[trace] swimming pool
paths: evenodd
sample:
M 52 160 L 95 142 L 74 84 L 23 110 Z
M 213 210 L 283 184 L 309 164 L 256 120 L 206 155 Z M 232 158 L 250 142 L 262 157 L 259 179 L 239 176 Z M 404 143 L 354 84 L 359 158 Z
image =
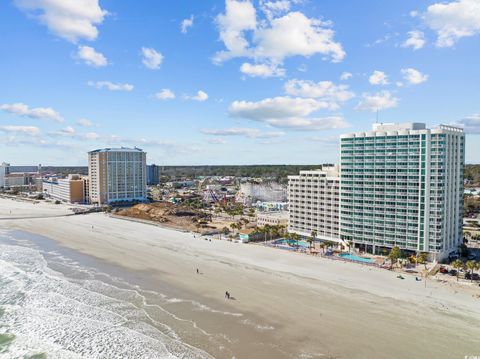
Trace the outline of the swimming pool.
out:
M 374 263 L 374 260 L 370 258 L 367 258 L 354 255 L 347 253 L 338 254 L 338 257 L 342 257 L 341 258 L 364 263 Z
M 273 244 L 278 245 L 283 245 L 296 246 L 298 245 L 299 247 L 308 248 L 310 247 L 310 244 L 307 242 L 303 240 L 299 240 L 298 242 L 294 240 L 282 239 L 278 239 L 273 242 Z

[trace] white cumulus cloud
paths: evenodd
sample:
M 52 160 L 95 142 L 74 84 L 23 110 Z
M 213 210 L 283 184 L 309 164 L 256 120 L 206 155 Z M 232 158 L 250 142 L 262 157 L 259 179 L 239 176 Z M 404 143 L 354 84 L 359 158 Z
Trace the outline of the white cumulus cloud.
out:
M 419 71 L 413 68 L 407 68 L 405 69 L 401 69 L 401 72 L 406 82 L 413 85 L 416 85 L 424 82 L 428 80 L 428 75 L 423 74 Z
M 251 138 L 276 138 L 281 137 L 285 135 L 285 133 L 279 131 L 263 132 L 257 129 L 253 128 L 240 128 L 234 127 L 236 128 L 218 129 L 202 129 L 201 132 L 208 135 L 219 136 L 241 136 Z
M 199 90 L 196 95 L 192 96 L 185 96 L 185 99 L 187 99 L 201 102 L 206 101 L 209 97 L 207 93 L 201 90 Z
M 328 117 L 310 118 L 298 118 L 276 119 L 272 119 L 267 121 L 271 126 L 298 131 L 321 131 L 333 129 L 340 129 L 349 127 L 348 123 L 340 116 L 326 116 Z
M 310 115 L 311 113 L 320 109 L 327 109 L 330 105 L 324 102 L 320 102 L 314 99 L 308 98 L 277 97 L 273 98 L 267 98 L 257 102 L 243 101 L 233 101 L 229 108 L 229 111 L 232 116 L 245 118 L 255 120 L 265 120 L 279 118 L 301 117 Z
M 220 145 L 225 144 L 228 142 L 225 139 L 221 138 L 211 138 L 207 139 L 207 142 L 211 144 L 215 144 Z
M 191 18 L 183 19 L 180 26 L 181 30 L 182 33 L 185 34 L 187 33 L 189 28 L 193 26 L 194 20 L 194 16 L 192 15 L 189 17 Z
M 417 50 L 423 48 L 426 43 L 425 37 L 423 31 L 414 30 L 407 33 L 408 37 L 401 45 L 401 46 L 406 48 L 410 47 L 414 50 Z
M 155 97 L 156 98 L 160 100 L 168 100 L 176 98 L 174 92 L 169 89 L 167 89 L 165 88 L 158 92 L 154 95 Z
M 323 101 L 319 101 L 312 98 L 288 97 L 283 97 L 267 98 L 257 102 L 243 101 L 233 101 L 229 107 L 230 116 L 243 118 L 255 121 L 262 122 L 274 127 L 296 130 L 322 130 L 334 128 L 343 128 L 348 126 L 342 117 L 336 116 L 332 116 L 320 118 L 309 118 L 308 116 L 316 111 L 330 108 L 330 103 Z
M 227 50 L 217 54 L 215 60 L 220 61 L 230 58 L 239 56 L 243 56 L 246 54 L 249 43 L 245 37 L 245 31 L 256 29 L 256 10 L 252 3 L 248 1 L 226 0 L 225 5 L 225 13 L 217 16 L 216 20 L 219 30 L 219 35 Z
M 330 109 L 338 109 L 339 104 L 347 101 L 356 95 L 350 91 L 348 85 L 337 85 L 330 81 L 321 81 L 316 83 L 312 81 L 292 79 L 286 82 L 284 86 L 285 91 L 288 95 L 320 99 L 328 103 Z
M 82 127 L 89 127 L 93 126 L 92 120 L 91 122 L 90 120 L 83 118 L 81 118 L 76 121 L 76 124 Z
M 105 88 L 111 91 L 125 91 L 129 92 L 133 90 L 134 86 L 130 84 L 126 83 L 115 83 L 108 81 L 96 81 L 98 82 L 89 81 L 88 84 L 90 86 L 97 87 L 95 88 L 100 89 Z
M 451 47 L 460 39 L 464 37 L 469 37 L 480 34 L 480 1 L 476 0 L 459 0 L 457 1 L 436 3 L 429 6 L 424 16 L 424 20 L 429 28 L 436 32 L 437 35 L 436 46 L 441 47 Z
M 142 53 L 142 62 L 146 67 L 150 69 L 155 70 L 159 69 L 164 58 L 164 56 L 159 52 L 152 48 L 142 47 L 141 51 Z
M 381 71 L 375 70 L 369 78 L 369 83 L 373 85 L 386 85 L 389 83 L 388 78 L 388 77 L 385 73 Z
M 100 137 L 100 135 L 98 133 L 94 132 L 90 132 L 80 135 L 80 138 L 85 140 L 89 140 L 93 141 L 99 139 Z
M 23 126 L 11 125 L 7 125 L 5 126 L 0 126 L 0 131 L 7 133 L 22 134 L 26 135 L 35 136 L 39 135 L 40 131 L 37 127 L 33 126 Z
M 49 136 L 56 137 L 72 137 L 74 136 L 76 132 L 74 128 L 70 126 L 67 126 L 59 131 L 51 132 L 48 133 Z
M 93 47 L 87 46 L 82 46 L 82 45 L 78 47 L 76 57 L 85 62 L 87 65 L 95 67 L 103 67 L 108 65 L 108 61 L 106 57 L 101 53 L 96 51 Z
M 334 40 L 335 33 L 332 29 L 330 22 L 314 18 L 309 18 L 302 13 L 297 11 L 289 12 L 291 1 L 262 1 L 259 5 L 266 15 L 266 19 L 257 20 L 257 12 L 251 0 L 226 0 L 225 12 L 217 16 L 216 21 L 219 31 L 219 36 L 226 49 L 215 54 L 214 61 L 218 63 L 236 57 L 244 57 L 254 59 L 256 63 L 263 63 L 281 65 L 285 58 L 295 56 L 309 57 L 316 54 L 321 54 L 325 59 L 329 59 L 333 62 L 339 62 L 346 56 L 341 44 Z
M 340 62 L 345 57 L 345 53 L 340 43 L 334 41 L 334 31 L 330 28 L 330 24 L 317 19 L 313 19 L 306 17 L 302 12 L 290 12 L 282 17 L 273 19 L 268 27 L 260 27 L 255 33 L 254 37 L 256 45 L 254 55 L 257 57 L 262 57 L 282 62 L 284 58 L 299 55 L 308 57 L 318 53 L 321 54 L 335 62 Z
M 105 17 L 109 13 L 100 7 L 99 0 L 14 0 L 15 5 L 30 16 L 37 19 L 50 30 L 54 34 L 71 42 L 76 42 L 81 39 L 90 40 L 95 40 L 98 35 L 98 31 L 97 26 L 102 23 Z
M 382 91 L 374 94 L 364 93 L 361 100 L 358 104 L 355 109 L 361 111 L 370 111 L 374 112 L 379 110 L 396 107 L 398 104 L 398 98 L 396 98 L 388 91 Z
M 47 119 L 52 120 L 56 122 L 63 122 L 62 116 L 56 111 L 52 108 L 48 107 L 29 108 L 29 106 L 25 104 L 21 103 L 15 103 L 11 104 L 6 104 L 0 105 L 0 110 L 18 115 L 36 119 Z
M 260 3 L 260 8 L 268 19 L 271 19 L 275 17 L 283 14 L 289 11 L 291 6 L 291 2 L 288 0 L 283 0 L 269 1 L 261 0 Z
M 470 116 L 468 116 L 459 121 L 456 125 L 459 125 L 463 127 L 466 133 L 475 134 L 480 134 L 480 113 L 476 114 L 474 114 Z
M 73 127 L 69 126 L 66 127 L 61 130 L 61 132 L 68 134 L 73 134 L 75 133 L 75 129 Z
M 251 77 L 260 77 L 264 78 L 271 77 L 281 77 L 285 76 L 285 69 L 280 67 L 276 65 L 243 63 L 240 68 L 241 72 Z
M 349 79 L 353 76 L 353 74 L 349 72 L 343 72 L 340 77 L 340 80 L 345 81 Z

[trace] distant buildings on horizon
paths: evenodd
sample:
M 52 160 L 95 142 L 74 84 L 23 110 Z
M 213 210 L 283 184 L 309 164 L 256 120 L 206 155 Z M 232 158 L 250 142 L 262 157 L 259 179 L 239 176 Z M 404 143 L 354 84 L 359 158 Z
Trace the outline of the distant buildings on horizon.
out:
M 150 184 L 158 184 L 160 179 L 160 167 L 155 165 L 149 166 L 147 174 L 146 154 L 142 149 L 121 147 L 100 149 L 88 152 L 88 175 L 70 174 L 65 178 L 60 178 L 56 175 L 42 174 L 42 166 L 11 166 L 7 163 L 1 163 L 0 168 L 0 188 L 21 191 L 36 191 L 43 192 L 47 197 L 67 203 L 92 204 L 102 205 L 109 204 L 126 204 L 134 202 L 143 202 L 147 200 L 147 177 Z
M 378 123 L 373 125 L 373 131 L 340 135 L 340 166 L 324 165 L 320 170 L 300 171 L 299 175 L 289 177 L 288 187 L 289 207 L 289 230 L 307 238 L 313 234 L 319 239 L 350 243 L 354 246 L 373 253 L 397 246 L 404 250 L 430 253 L 433 259 L 441 259 L 457 249 L 464 239 L 462 234 L 465 151 L 465 136 L 462 129 L 450 126 L 441 125 L 437 128 L 427 129 L 423 123 Z M 142 149 L 121 147 L 100 149 L 88 152 L 88 176 L 71 175 L 62 179 L 53 177 L 42 179 L 41 166 L 20 168 L 36 171 L 14 173 L 11 166 L 4 162 L 0 167 L 0 188 L 34 188 L 39 186 L 50 197 L 66 202 L 89 203 L 100 205 L 111 204 L 124 204 L 147 201 L 147 184 L 156 186 L 160 181 L 160 167 L 155 165 L 146 166 L 146 154 Z M 261 223 L 284 223 L 282 217 L 265 214 Z

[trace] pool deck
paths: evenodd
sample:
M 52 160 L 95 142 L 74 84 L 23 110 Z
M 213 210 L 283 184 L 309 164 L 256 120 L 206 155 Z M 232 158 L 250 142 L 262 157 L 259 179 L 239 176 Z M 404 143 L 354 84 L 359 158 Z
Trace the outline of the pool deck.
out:
M 372 262 L 360 261 L 352 259 L 341 257 L 337 254 L 351 254 L 346 252 L 335 253 L 328 255 L 320 251 L 317 253 L 309 253 L 309 247 L 300 246 L 291 246 L 287 244 L 281 243 L 275 243 L 278 239 L 271 241 L 267 242 L 266 244 L 262 242 L 261 245 L 267 246 L 272 248 L 276 248 L 282 250 L 287 250 L 291 252 L 295 252 L 306 255 L 313 256 L 319 256 L 323 258 L 328 258 L 334 260 L 355 263 L 362 265 L 371 266 L 382 268 L 386 258 L 375 256 L 366 256 L 363 258 L 368 258 L 372 260 Z M 359 257 L 363 257 L 362 255 L 352 254 Z

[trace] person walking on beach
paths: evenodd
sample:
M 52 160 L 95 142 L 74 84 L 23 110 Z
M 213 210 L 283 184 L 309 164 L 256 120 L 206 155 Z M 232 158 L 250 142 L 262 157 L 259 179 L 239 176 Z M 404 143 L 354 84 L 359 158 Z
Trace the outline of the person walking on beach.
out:
M 225 297 L 226 299 L 230 299 L 230 294 L 227 290 L 225 293 Z
M 199 269 L 197 267 L 196 272 L 198 275 L 199 273 Z

